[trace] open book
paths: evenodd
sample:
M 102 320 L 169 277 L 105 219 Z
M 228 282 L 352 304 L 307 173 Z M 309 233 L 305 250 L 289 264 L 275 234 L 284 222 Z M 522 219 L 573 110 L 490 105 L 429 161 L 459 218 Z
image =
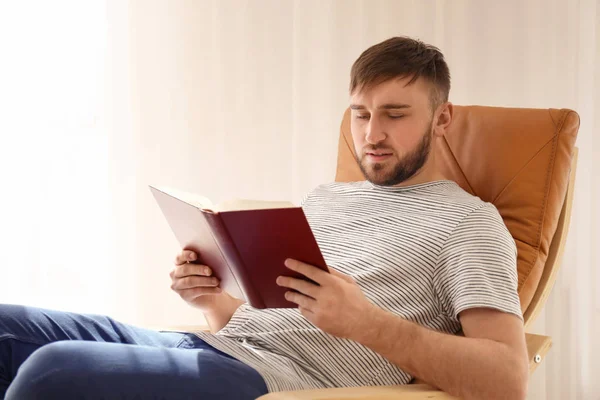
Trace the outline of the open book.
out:
M 233 296 L 245 300 L 254 308 L 292 308 L 298 306 L 286 300 L 283 294 L 289 289 L 276 285 L 276 278 L 281 275 L 308 279 L 284 266 L 285 259 L 290 258 L 302 261 L 328 271 L 326 264 L 302 209 L 289 202 L 245 200 L 230 200 L 215 205 L 206 197 L 170 188 L 149 187 L 182 248 L 195 251 L 198 255 L 197 263 L 207 265 L 213 269 L 213 275 L 220 279 L 220 287 Z

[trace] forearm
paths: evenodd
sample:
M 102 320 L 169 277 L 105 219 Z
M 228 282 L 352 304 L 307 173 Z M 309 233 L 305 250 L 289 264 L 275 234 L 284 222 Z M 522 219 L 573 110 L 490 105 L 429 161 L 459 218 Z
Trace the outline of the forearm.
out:
M 468 338 L 444 334 L 424 328 L 378 308 L 372 314 L 367 326 L 355 340 L 370 348 L 395 364 L 405 371 L 454 396 L 464 399 L 518 399 L 525 398 L 526 386 L 527 364 L 505 344 L 487 339 Z
M 240 305 L 244 304 L 244 301 L 228 295 L 222 299 L 224 300 L 217 303 L 211 310 L 204 312 L 205 318 L 210 328 L 210 332 L 214 334 L 223 328 L 230 320 L 232 316 Z

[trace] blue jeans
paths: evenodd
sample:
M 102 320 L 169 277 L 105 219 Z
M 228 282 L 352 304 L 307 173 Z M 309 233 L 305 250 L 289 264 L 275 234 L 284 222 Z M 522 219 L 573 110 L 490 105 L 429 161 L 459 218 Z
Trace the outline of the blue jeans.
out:
M 43 399 L 134 399 L 138 400 L 147 399 L 254 399 L 268 392 L 263 378 L 253 368 L 210 346 L 193 334 L 178 332 L 161 332 L 144 329 L 120 323 L 106 316 L 76 314 L 22 306 L 0 304 L 0 399 L 14 400 Z

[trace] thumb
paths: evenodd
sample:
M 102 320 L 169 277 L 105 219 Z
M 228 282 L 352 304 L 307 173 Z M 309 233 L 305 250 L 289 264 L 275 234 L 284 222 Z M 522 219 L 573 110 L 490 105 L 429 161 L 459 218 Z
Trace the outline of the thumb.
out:
M 354 278 L 349 275 L 344 274 L 336 270 L 329 266 L 327 266 L 329 271 L 331 274 L 340 278 L 347 282 L 352 283 L 356 282 L 355 281 Z

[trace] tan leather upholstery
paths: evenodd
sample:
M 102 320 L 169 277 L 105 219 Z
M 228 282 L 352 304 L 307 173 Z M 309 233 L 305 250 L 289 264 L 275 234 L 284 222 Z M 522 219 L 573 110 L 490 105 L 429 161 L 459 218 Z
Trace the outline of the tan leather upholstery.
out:
M 455 106 L 454 119 L 447 134 L 435 142 L 438 167 L 447 178 L 455 181 L 465 190 L 496 206 L 503 218 L 517 245 L 518 257 L 519 292 L 522 310 L 526 310 L 539 283 L 567 190 L 572 155 L 579 125 L 579 117 L 576 112 L 566 109 L 525 109 L 473 106 Z M 349 108 L 344 115 L 340 135 L 336 181 L 359 181 L 365 179 L 356 162 L 350 129 Z

